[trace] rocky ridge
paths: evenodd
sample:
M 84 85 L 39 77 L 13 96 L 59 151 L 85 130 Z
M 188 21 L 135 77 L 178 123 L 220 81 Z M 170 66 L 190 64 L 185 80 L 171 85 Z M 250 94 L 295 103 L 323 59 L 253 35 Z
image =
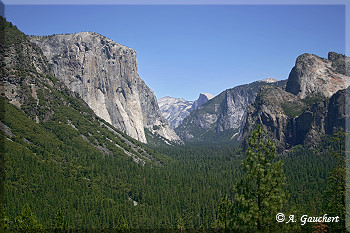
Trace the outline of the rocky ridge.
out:
M 137 74 L 136 52 L 134 50 L 119 44 L 99 34 L 91 32 L 80 32 L 82 33 L 47 36 L 44 37 L 36 36 L 31 37 L 31 42 L 39 46 L 52 66 L 54 75 L 66 85 L 74 92 L 79 94 L 82 98 L 97 115 L 125 133 L 142 142 L 146 143 L 145 129 L 155 134 L 157 134 L 171 141 L 180 142 L 179 138 L 163 117 L 157 103 L 156 97 L 153 92 Z
M 215 141 L 220 142 L 238 141 L 242 127 L 246 117 L 246 112 L 249 104 L 250 104 L 254 101 L 260 86 L 268 83 L 271 85 L 284 85 L 284 81 L 275 82 L 271 82 L 272 80 L 268 82 L 262 80 L 248 84 L 239 86 L 226 90 L 204 104 L 194 111 L 192 111 L 175 130 L 182 140 L 187 141 L 198 142 Z
M 286 90 L 287 91 L 296 95 L 302 99 L 312 95 L 317 95 L 329 98 L 330 97 L 339 90 L 347 88 L 350 84 L 350 80 L 348 76 L 345 75 L 345 60 L 349 63 L 349 59 L 342 55 L 330 52 L 327 59 L 319 57 L 315 55 L 306 53 L 299 56 L 296 61 L 295 65 L 289 75 Z
M 350 115 L 346 106 L 346 96 L 349 92 L 350 81 L 350 77 L 345 75 L 346 73 L 344 66 L 345 61 L 349 61 L 349 58 L 331 51 L 327 59 L 321 58 L 315 55 L 307 54 L 300 55 L 297 59 L 295 65 L 291 71 L 285 89 L 271 86 L 262 86 L 253 104 L 249 105 L 247 117 L 242 134 L 242 144 L 246 147 L 248 138 L 251 132 L 258 124 L 262 125 L 265 130 L 274 141 L 279 151 L 282 152 L 289 149 L 294 146 L 300 144 L 313 147 L 319 143 L 324 135 L 330 135 L 340 130 L 346 130 L 345 123 L 346 119 L 349 120 Z
M 197 100 L 193 101 L 188 101 L 181 98 L 165 97 L 162 98 L 158 100 L 158 103 L 163 115 L 174 129 L 176 128 L 182 123 L 183 119 L 187 117 L 190 113 L 191 112 L 195 110 L 200 106 L 206 103 L 206 102 L 215 97 L 211 94 L 209 93 L 200 93 L 200 94 Z
M 159 106 L 162 113 L 165 118 L 173 128 L 175 128 L 180 124 L 181 124 L 182 120 L 189 115 L 192 110 L 193 101 L 188 101 L 184 99 L 180 98 L 176 98 L 170 97 L 167 96 L 160 99 L 158 101 Z

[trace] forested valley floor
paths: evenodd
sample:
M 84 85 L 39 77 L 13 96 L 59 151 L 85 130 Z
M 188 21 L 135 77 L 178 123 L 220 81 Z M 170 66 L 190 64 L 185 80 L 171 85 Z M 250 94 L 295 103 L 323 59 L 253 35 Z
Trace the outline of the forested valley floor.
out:
M 162 165 L 147 163 L 143 166 L 132 161 L 131 157 L 119 156 L 105 156 L 94 148 L 79 142 L 79 136 L 69 138 L 67 132 L 75 132 L 55 126 L 54 131 L 51 124 L 37 124 L 12 105 L 6 104 L 6 111 L 2 114 L 11 114 L 16 121 L 10 123 L 17 129 L 16 136 L 10 138 L 2 137 L 5 175 L 4 185 L 5 201 L 2 209 L 8 229 L 15 229 L 19 219 L 29 211 L 43 229 L 212 229 L 219 226 L 220 204 L 224 194 L 233 202 L 234 196 L 234 186 L 245 174 L 242 168 L 242 161 L 246 156 L 241 150 L 230 146 L 166 146 L 150 149 L 161 158 Z M 309 149 L 298 146 L 289 152 L 276 157 L 284 162 L 283 170 L 286 176 L 286 184 L 284 188 L 287 194 L 287 199 L 281 212 L 290 213 L 297 216 L 303 214 L 318 216 L 327 210 L 330 196 L 326 193 L 332 169 L 336 166 L 337 160 L 332 156 L 331 139 L 325 139 L 324 144 L 317 149 Z M 24 140 L 28 137 L 36 139 L 30 144 Z M 312 230 L 313 225 L 309 224 L 305 226 Z

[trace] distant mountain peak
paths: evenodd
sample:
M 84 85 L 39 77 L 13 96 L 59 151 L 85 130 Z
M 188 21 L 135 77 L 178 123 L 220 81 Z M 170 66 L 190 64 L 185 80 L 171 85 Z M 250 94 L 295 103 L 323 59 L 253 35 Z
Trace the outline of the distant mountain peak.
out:
M 198 99 L 194 101 L 188 101 L 182 98 L 176 98 L 167 96 L 160 99 L 158 99 L 158 103 L 163 115 L 167 120 L 168 122 L 174 129 L 178 127 L 182 122 L 191 112 L 195 110 L 200 106 L 204 104 L 215 96 L 209 93 L 200 93 Z
M 193 105 L 193 101 L 188 101 L 182 98 L 176 98 L 167 96 L 160 99 L 158 99 L 158 104 L 163 115 L 170 125 L 174 128 L 175 128 L 180 124 L 181 124 L 182 120 L 190 114 L 192 105 Z
M 203 96 L 207 97 L 208 100 L 212 99 L 213 97 L 214 99 L 214 95 L 213 95 L 209 93 L 200 93 L 200 94 L 199 98 L 201 95 L 205 95 Z
M 278 81 L 277 79 L 270 77 L 267 78 L 260 81 L 263 82 L 270 83 L 274 83 Z
M 195 101 L 194 102 L 192 106 L 192 110 L 195 110 L 200 106 L 204 104 L 211 99 L 215 97 L 212 94 L 208 93 L 200 93 L 200 94 L 197 100 Z

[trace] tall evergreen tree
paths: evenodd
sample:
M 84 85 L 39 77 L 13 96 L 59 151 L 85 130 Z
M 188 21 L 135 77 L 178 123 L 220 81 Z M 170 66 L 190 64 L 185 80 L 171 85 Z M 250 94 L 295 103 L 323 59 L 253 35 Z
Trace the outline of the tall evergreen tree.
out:
M 253 131 L 252 135 L 249 140 L 249 146 L 246 152 L 246 158 L 243 162 L 243 168 L 246 173 L 245 178 L 235 185 L 235 199 L 239 212 L 236 223 L 240 228 L 245 228 L 246 230 L 261 231 L 272 229 L 274 223 L 276 223 L 275 217 L 282 209 L 284 201 L 286 197 L 283 187 L 285 184 L 285 175 L 282 168 L 283 164 L 282 161 L 275 161 L 276 155 L 276 148 L 274 143 L 264 137 L 264 132 L 260 124 L 257 129 Z
M 25 204 L 25 205 L 22 210 L 20 215 L 15 218 L 14 225 L 15 230 L 19 231 L 19 232 L 38 231 L 41 229 L 42 229 L 42 225 L 38 222 L 36 215 L 32 212 L 28 204 Z

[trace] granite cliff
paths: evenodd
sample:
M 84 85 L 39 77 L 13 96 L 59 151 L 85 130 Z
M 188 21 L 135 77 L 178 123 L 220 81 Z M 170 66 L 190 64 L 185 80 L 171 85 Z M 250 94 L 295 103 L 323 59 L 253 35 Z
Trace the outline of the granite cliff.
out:
M 54 75 L 54 71 L 41 50 L 36 44 L 31 42 L 27 36 L 0 16 L 0 25 L 3 33 L 0 39 L 0 56 L 1 64 L 0 75 L 1 79 L 0 100 L 0 132 L 9 142 L 23 146 L 23 151 L 31 151 L 37 156 L 41 156 L 40 161 L 54 161 L 61 167 L 67 167 L 68 154 L 77 157 L 82 154 L 89 156 L 103 156 L 124 157 L 127 161 L 129 156 L 137 163 L 144 165 L 148 163 L 160 164 L 146 147 L 117 129 L 107 122 L 97 116 L 81 98 L 79 94 L 68 89 L 65 84 L 57 79 Z
M 30 41 L 40 47 L 43 53 L 51 65 L 55 76 L 74 92 L 79 94 L 82 98 L 97 115 L 106 121 L 130 136 L 142 142 L 146 143 L 145 129 L 154 134 L 159 135 L 170 141 L 176 142 L 180 142 L 179 138 L 163 117 L 157 103 L 156 97 L 153 92 L 138 75 L 137 71 L 136 52 L 132 49 L 117 43 L 101 35 L 91 32 L 80 32 L 82 33 L 47 36 L 32 36 Z
M 336 91 L 347 88 L 350 84 L 350 80 L 346 73 L 345 62 L 349 63 L 350 59 L 343 55 L 332 52 L 328 53 L 328 59 L 322 58 L 315 55 L 306 53 L 301 55 L 297 58 L 295 66 L 292 69 L 289 75 L 286 87 L 286 91 L 296 95 L 302 99 L 312 95 L 324 96 L 330 98 Z
M 204 142 L 215 142 L 217 143 L 236 142 L 239 138 L 242 127 L 246 117 L 246 111 L 249 105 L 254 101 L 260 86 L 264 84 L 277 85 L 283 85 L 285 81 L 275 82 L 278 80 L 269 79 L 255 82 L 248 84 L 235 87 L 224 91 L 204 104 L 200 106 L 187 117 L 183 121 L 175 130 L 182 140 L 199 143 Z
M 350 77 L 346 75 L 345 63 L 350 59 L 342 55 L 330 52 L 327 59 L 321 58 L 315 55 L 309 54 L 303 54 L 298 57 L 295 65 L 290 73 L 285 90 L 282 88 L 270 86 L 262 86 L 254 102 L 249 107 L 247 113 L 247 117 L 242 134 L 242 142 L 243 146 L 247 146 L 247 140 L 251 132 L 258 124 L 262 125 L 265 130 L 274 141 L 279 151 L 282 152 L 289 149 L 294 146 L 300 144 L 312 147 L 316 146 L 324 135 L 330 135 L 340 130 L 346 130 L 345 123 L 346 119 L 349 120 L 350 114 L 345 110 L 349 109 L 346 105 L 346 96 L 349 91 Z

